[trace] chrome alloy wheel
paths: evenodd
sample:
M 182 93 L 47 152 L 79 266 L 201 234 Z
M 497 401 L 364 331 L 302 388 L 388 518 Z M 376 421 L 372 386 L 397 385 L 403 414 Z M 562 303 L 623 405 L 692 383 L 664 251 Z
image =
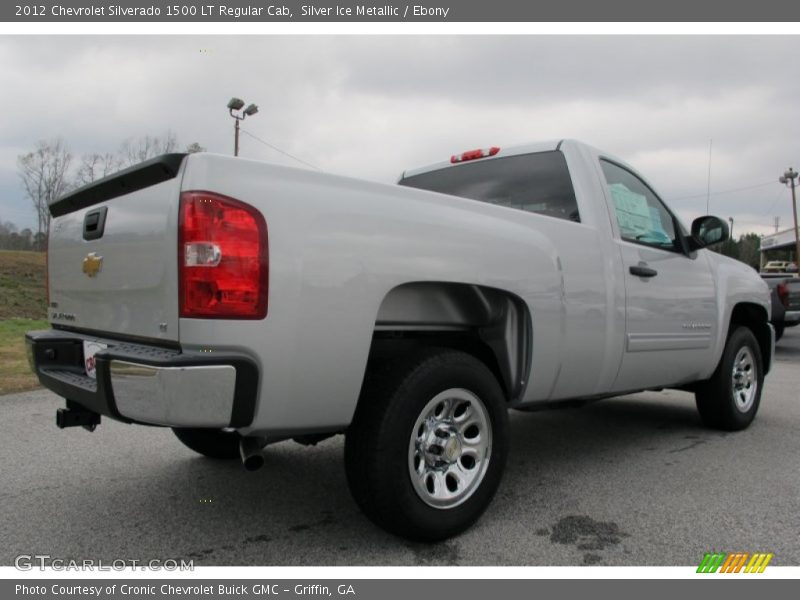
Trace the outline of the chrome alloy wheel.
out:
M 753 353 L 749 347 L 743 345 L 737 353 L 733 363 L 732 378 L 732 391 L 734 403 L 737 409 L 741 412 L 745 413 L 751 408 L 756 397 L 758 382 L 757 366 Z
M 439 393 L 426 404 L 412 429 L 408 455 L 409 474 L 416 493 L 429 506 L 441 509 L 450 509 L 466 501 L 478 488 L 486 473 L 491 456 L 492 442 L 491 420 L 485 407 L 476 395 L 464 389 L 454 388 Z

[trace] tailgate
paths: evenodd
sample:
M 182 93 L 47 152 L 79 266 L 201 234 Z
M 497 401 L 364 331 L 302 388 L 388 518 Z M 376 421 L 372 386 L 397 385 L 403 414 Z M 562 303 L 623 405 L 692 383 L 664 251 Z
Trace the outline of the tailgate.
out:
M 151 338 L 178 341 L 178 222 L 181 174 L 184 155 L 173 154 L 156 158 L 84 187 L 60 199 L 50 207 L 52 215 L 48 244 L 49 316 L 52 324 L 123 336 Z

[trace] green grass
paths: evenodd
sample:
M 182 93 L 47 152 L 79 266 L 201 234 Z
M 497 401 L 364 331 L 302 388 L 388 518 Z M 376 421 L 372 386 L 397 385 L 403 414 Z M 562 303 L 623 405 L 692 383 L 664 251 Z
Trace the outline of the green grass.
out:
M 50 328 L 46 320 L 46 266 L 44 253 L 17 251 L 0 251 L 0 395 L 38 388 L 38 381 L 30 371 L 25 351 L 24 335 L 26 331 Z
M 40 252 L 12 251 L 0 251 L 0 320 L 25 318 L 30 319 L 45 319 L 47 315 L 46 308 L 46 275 L 45 254 Z
M 38 381 L 31 371 L 27 361 L 24 336 L 27 331 L 39 329 L 48 329 L 49 325 L 46 320 L 26 319 L 10 319 L 0 321 L 0 395 L 30 390 L 39 386 Z

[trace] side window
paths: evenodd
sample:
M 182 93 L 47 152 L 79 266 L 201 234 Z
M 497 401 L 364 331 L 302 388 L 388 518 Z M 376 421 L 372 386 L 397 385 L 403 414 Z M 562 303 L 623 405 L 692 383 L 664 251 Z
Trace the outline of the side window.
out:
M 608 161 L 602 160 L 600 162 L 614 206 L 617 221 L 622 239 L 667 250 L 679 251 L 681 247 L 676 234 L 676 222 L 659 198 L 655 194 L 642 180 L 628 170 Z

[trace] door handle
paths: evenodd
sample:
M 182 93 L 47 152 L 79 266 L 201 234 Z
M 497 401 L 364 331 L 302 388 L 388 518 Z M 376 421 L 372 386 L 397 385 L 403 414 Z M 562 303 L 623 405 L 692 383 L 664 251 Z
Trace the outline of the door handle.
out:
M 85 216 L 83 226 L 83 239 L 88 241 L 92 240 L 99 239 L 103 236 L 107 213 L 107 205 L 100 208 L 89 212 Z
M 629 272 L 633 275 L 640 277 L 646 278 L 650 278 L 655 276 L 659 273 L 654 269 L 640 265 L 638 265 L 629 267 Z

